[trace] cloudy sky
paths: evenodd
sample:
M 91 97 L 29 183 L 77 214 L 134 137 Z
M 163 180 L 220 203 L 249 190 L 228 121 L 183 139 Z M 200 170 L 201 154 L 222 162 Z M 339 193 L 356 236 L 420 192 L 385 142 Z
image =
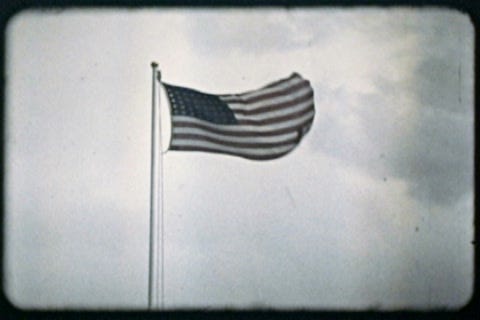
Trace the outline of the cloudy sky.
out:
M 6 93 L 6 179 L 4 291 L 15 305 L 25 308 L 116 308 L 141 309 L 147 307 L 151 88 L 150 61 L 158 61 L 164 81 L 213 93 L 234 93 L 253 89 L 297 71 L 311 81 L 315 95 L 316 117 L 311 130 L 296 150 L 281 159 L 259 162 L 223 155 L 194 152 L 167 152 L 164 156 L 165 308 L 222 308 L 399 309 L 457 308 L 467 303 L 472 293 L 473 271 L 473 27 L 467 15 L 443 9 L 308 9 L 220 10 L 104 10 L 24 11 L 12 18 L 7 28 Z

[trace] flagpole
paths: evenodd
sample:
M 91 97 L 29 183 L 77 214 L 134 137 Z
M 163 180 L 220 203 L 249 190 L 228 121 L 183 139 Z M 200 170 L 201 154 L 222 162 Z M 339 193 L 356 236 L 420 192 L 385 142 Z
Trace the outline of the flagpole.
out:
M 161 200 L 160 209 L 161 207 L 160 214 L 160 224 L 161 236 L 160 240 L 161 248 L 161 270 L 160 274 L 161 282 L 161 308 L 164 309 L 164 269 L 164 232 L 164 200 L 163 196 L 164 190 L 164 185 L 163 162 L 163 148 L 161 118 L 160 98 L 160 94 L 158 94 L 159 103 L 158 104 L 159 119 L 158 123 L 159 127 L 159 137 L 160 135 L 158 146 L 159 144 L 160 155 L 159 160 L 160 158 L 160 202 Z M 156 72 L 158 83 L 162 84 L 161 83 L 161 70 Z
M 157 75 L 160 75 L 157 62 L 151 62 L 152 72 L 152 88 L 151 145 L 150 208 L 150 227 L 149 248 L 148 307 L 150 310 L 157 309 L 159 305 L 159 276 L 161 276 L 162 293 L 161 297 L 163 306 L 163 217 L 163 167 L 161 151 L 162 151 L 161 130 L 159 102 L 159 93 L 157 87 Z M 160 258 L 158 253 L 161 253 L 162 259 L 161 266 L 159 262 Z M 161 252 L 159 250 L 159 243 L 161 247 Z M 162 237 L 160 242 L 160 232 Z

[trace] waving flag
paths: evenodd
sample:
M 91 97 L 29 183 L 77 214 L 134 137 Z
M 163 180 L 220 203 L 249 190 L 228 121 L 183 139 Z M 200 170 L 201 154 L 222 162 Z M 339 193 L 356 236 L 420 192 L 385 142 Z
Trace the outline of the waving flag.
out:
M 239 94 L 216 95 L 204 93 L 191 89 L 168 84 L 164 84 L 170 102 L 172 119 L 172 134 L 170 150 L 196 151 L 213 152 L 233 155 L 255 160 L 275 159 L 288 153 L 296 147 L 311 127 L 315 113 L 314 109 L 313 90 L 308 80 L 303 79 L 299 74 L 293 73 L 290 77 L 274 82 L 259 89 Z

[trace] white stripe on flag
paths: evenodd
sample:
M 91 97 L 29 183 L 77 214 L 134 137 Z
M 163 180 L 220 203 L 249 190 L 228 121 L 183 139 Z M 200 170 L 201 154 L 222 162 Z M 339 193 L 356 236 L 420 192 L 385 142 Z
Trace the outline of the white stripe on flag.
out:
M 301 97 L 313 91 L 309 86 L 300 88 L 294 92 L 289 94 L 286 94 L 276 97 L 264 99 L 257 102 L 249 103 L 232 102 L 228 102 L 228 99 L 221 98 L 223 101 L 228 103 L 229 107 L 233 110 L 252 110 L 261 107 L 283 103 L 291 101 L 296 98 Z
M 284 146 L 265 148 L 251 148 L 235 147 L 227 146 L 206 141 L 188 139 L 188 140 L 179 139 L 172 142 L 172 147 L 183 148 L 189 148 L 187 147 L 202 149 L 210 149 L 218 151 L 224 151 L 240 155 L 247 156 L 264 156 L 272 154 L 278 154 L 286 152 L 292 149 L 296 144 L 294 143 Z
M 297 131 L 293 131 L 289 133 L 284 134 L 280 134 L 272 136 L 264 136 L 246 137 L 226 135 L 217 133 L 210 132 L 202 129 L 197 128 L 185 127 L 173 127 L 173 134 L 181 134 L 200 135 L 221 140 L 228 142 L 242 142 L 246 143 L 250 142 L 259 143 L 275 143 L 287 141 L 296 138 L 298 135 Z
M 217 129 L 221 130 L 227 133 L 244 132 L 258 132 L 256 133 L 268 132 L 274 130 L 290 128 L 295 129 L 309 119 L 313 118 L 314 114 L 314 110 L 311 111 L 304 115 L 300 117 L 283 122 L 265 125 L 225 125 L 213 124 L 209 122 L 186 116 L 182 116 L 174 115 L 172 118 L 174 126 L 180 122 L 193 125 L 197 124 L 208 128 Z
M 268 111 L 255 115 L 249 115 L 235 114 L 235 117 L 239 120 L 243 119 L 260 120 L 267 120 L 273 117 L 282 116 L 294 113 L 305 109 L 312 108 L 313 100 L 313 98 L 311 98 L 307 101 L 302 103 L 300 103 L 291 107 L 278 110 Z
M 292 78 L 286 80 L 286 81 L 272 87 L 260 89 L 252 91 L 247 92 L 242 94 L 238 94 L 220 95 L 221 99 L 227 102 L 230 100 L 234 100 L 240 97 L 245 99 L 249 99 L 257 97 L 266 94 L 275 93 L 283 90 L 289 87 L 307 80 L 303 79 L 296 75 Z

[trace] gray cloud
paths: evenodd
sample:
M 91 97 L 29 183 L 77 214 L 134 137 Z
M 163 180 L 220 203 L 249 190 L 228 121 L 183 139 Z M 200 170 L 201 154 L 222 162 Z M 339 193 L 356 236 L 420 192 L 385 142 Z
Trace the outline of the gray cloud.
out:
M 469 54 L 474 51 L 471 42 L 473 35 L 471 25 L 459 15 L 452 13 L 448 14 L 444 13 L 436 19 L 430 19 L 431 25 L 421 33 L 421 44 L 418 53 L 422 58 L 415 71 L 410 87 L 418 100 L 417 115 L 413 128 L 406 136 L 393 164 L 395 172 L 401 176 L 406 176 L 410 182 L 411 192 L 414 197 L 427 201 L 442 204 L 454 202 L 463 194 L 473 190 L 473 102 L 471 98 L 473 89 L 472 81 L 473 55 Z
M 455 118 L 450 115 L 440 115 L 429 112 L 421 112 L 415 126 L 404 142 L 404 146 L 395 157 L 392 164 L 395 173 L 400 176 L 406 177 L 410 184 L 410 189 L 412 196 L 423 201 L 441 204 L 446 204 L 454 202 L 465 193 L 473 191 L 473 123 L 471 119 Z
M 328 37 L 333 34 L 337 25 L 325 23 L 326 27 L 320 30 L 317 25 L 319 17 L 318 11 L 314 14 L 303 11 L 291 10 L 278 11 L 262 10 L 253 10 L 249 12 L 236 12 L 227 20 L 215 19 L 220 11 L 200 12 L 188 27 L 192 49 L 204 55 L 224 55 L 237 51 L 249 54 L 263 54 L 273 52 L 302 49 L 315 43 L 321 38 L 323 42 Z M 332 20 L 332 15 L 326 15 L 325 19 Z
M 412 73 L 401 79 L 393 79 L 387 75 L 377 75 L 372 82 L 376 90 L 371 93 L 350 92 L 346 87 L 330 91 L 318 84 L 316 88 L 317 104 L 321 108 L 327 102 L 321 100 L 324 95 L 332 97 L 344 118 L 317 117 L 317 139 L 322 141 L 318 147 L 347 161 L 363 167 L 378 178 L 398 177 L 407 180 L 411 196 L 424 202 L 445 205 L 456 201 L 464 194 L 473 190 L 473 130 L 472 71 L 473 67 L 472 44 L 472 28 L 464 17 L 454 12 L 434 11 L 436 19 L 410 19 L 404 24 L 396 23 L 380 33 L 400 38 L 414 35 L 418 39 L 416 51 L 403 53 L 416 56 L 417 63 Z M 400 52 L 395 52 L 391 58 L 391 64 L 399 63 Z M 349 116 L 358 121 L 349 125 L 345 120 Z

